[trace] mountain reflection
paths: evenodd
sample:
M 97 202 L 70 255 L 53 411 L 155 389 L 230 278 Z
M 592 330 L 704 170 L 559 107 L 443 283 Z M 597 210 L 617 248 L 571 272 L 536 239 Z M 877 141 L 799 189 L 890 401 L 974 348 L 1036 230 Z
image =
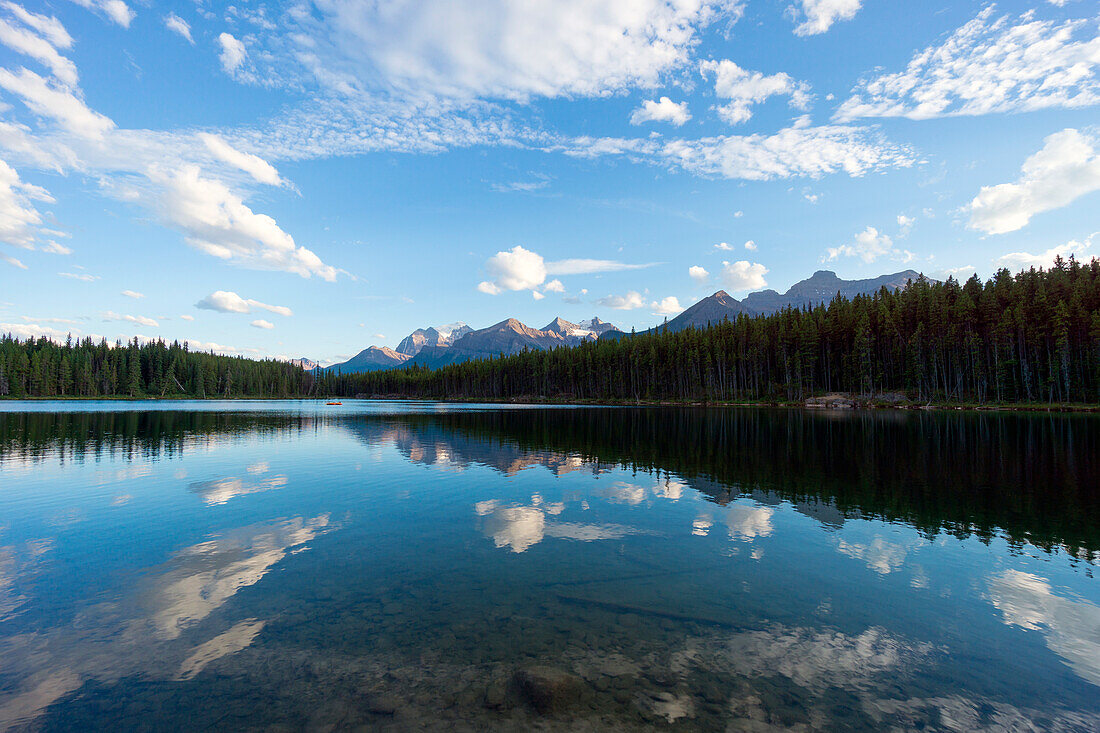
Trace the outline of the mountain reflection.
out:
M 869 412 L 840 415 L 796 410 L 732 409 L 610 409 L 460 411 L 423 413 L 302 415 L 248 412 L 0 413 L 0 467 L 44 460 L 48 456 L 77 461 L 101 455 L 170 458 L 210 443 L 335 428 L 372 447 L 393 446 L 411 462 L 456 471 L 484 465 L 508 477 L 540 465 L 558 477 L 582 470 L 597 476 L 619 467 L 655 475 L 660 488 L 639 491 L 626 483 L 605 489 L 608 499 L 628 503 L 675 497 L 693 489 L 722 507 L 743 496 L 764 507 L 786 502 L 826 527 L 840 527 L 849 518 L 877 518 L 908 523 L 930 535 L 940 533 L 989 539 L 998 534 L 1047 549 L 1060 547 L 1085 558 L 1100 548 L 1100 419 L 1087 415 L 1050 416 L 1019 413 Z M 210 505 L 244 494 L 278 488 L 280 477 L 265 477 L 267 466 L 251 466 L 246 476 L 199 480 L 191 488 Z M 533 514 L 515 512 L 517 525 L 538 523 Z M 877 549 L 848 547 L 852 555 L 871 556 Z M 731 534 L 760 534 L 760 529 L 738 530 L 732 523 Z M 887 570 L 893 560 L 868 561 Z

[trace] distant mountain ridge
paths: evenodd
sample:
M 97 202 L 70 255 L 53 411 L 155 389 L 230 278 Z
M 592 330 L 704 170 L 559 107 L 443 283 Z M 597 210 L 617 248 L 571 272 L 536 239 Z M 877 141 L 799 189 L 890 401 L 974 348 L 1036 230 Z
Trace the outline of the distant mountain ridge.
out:
M 780 294 L 773 290 L 758 291 L 739 301 L 721 290 L 703 299 L 665 323 L 642 332 L 650 332 L 657 329 L 675 332 L 691 327 L 702 328 L 735 318 L 740 314 L 751 316 L 772 314 L 787 307 L 798 308 L 810 307 L 830 302 L 838 293 L 847 298 L 874 293 L 883 287 L 893 290 L 904 288 L 909 282 L 917 280 L 922 274 L 911 269 L 874 278 L 858 280 L 842 280 L 833 271 L 820 270 L 810 277 L 794 284 L 785 293 Z M 607 338 L 616 338 L 623 334 L 608 333 Z
M 783 295 L 771 289 L 751 293 L 740 303 L 752 313 L 761 314 L 775 313 L 786 307 L 802 308 L 830 302 L 838 293 L 846 298 L 874 293 L 883 287 L 892 290 L 903 288 L 911 281 L 917 280 L 922 274 L 911 269 L 874 278 L 855 280 L 844 280 L 838 277 L 834 271 L 818 270 L 811 277 L 793 284 Z
M 381 370 L 404 366 L 422 366 L 434 368 L 476 359 L 519 353 L 525 350 L 539 350 L 576 345 L 588 340 L 597 340 L 600 335 L 619 330 L 615 326 L 596 317 L 577 323 L 567 322 L 559 316 L 542 329 L 532 328 L 514 318 L 509 318 L 485 328 L 474 330 L 462 322 L 416 330 L 404 338 L 395 349 L 373 346 L 362 351 L 350 360 L 325 368 L 335 373 L 352 373 Z
M 417 329 L 400 341 L 396 349 L 374 346 L 368 347 L 348 361 L 325 368 L 336 373 L 366 372 L 405 366 L 440 367 L 472 360 L 519 353 L 525 350 L 546 350 L 563 346 L 572 346 L 601 338 L 618 338 L 626 335 L 614 325 L 595 317 L 575 324 L 558 317 L 541 329 L 533 328 L 511 317 L 485 328 L 474 330 L 461 320 L 447 325 Z M 750 316 L 772 314 L 787 307 L 804 308 L 830 302 L 838 293 L 846 298 L 877 292 L 880 288 L 899 289 L 922 276 L 910 269 L 869 279 L 843 280 L 832 271 L 822 270 L 793 285 L 783 294 L 770 290 L 756 292 L 739 301 L 722 290 L 702 299 L 665 323 L 650 329 L 677 331 L 691 327 L 702 328 L 742 314 Z
M 415 330 L 400 342 L 395 351 L 413 358 L 426 346 L 432 347 L 449 346 L 457 339 L 474 330 L 462 321 L 442 326 Z

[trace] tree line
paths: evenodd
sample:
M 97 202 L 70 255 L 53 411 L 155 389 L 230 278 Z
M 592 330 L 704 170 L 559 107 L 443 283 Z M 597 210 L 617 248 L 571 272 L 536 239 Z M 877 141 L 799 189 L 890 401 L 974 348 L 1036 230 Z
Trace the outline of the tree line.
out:
M 279 360 L 257 360 L 190 350 L 186 343 L 157 341 L 108 344 L 105 339 L 97 343 L 87 338 L 59 343 L 45 337 L 31 338 L 21 341 L 8 334 L 0 337 L 0 397 L 178 397 L 201 398 L 246 397 L 302 397 L 314 394 L 318 386 L 313 376 L 298 366 Z
M 418 367 L 328 378 L 324 385 L 335 394 L 500 400 L 527 398 L 570 400 L 798 401 L 824 392 L 847 392 L 870 396 L 900 393 L 913 400 L 988 403 L 1100 403 L 1100 260 L 1086 264 L 1058 258 L 1050 270 L 1032 269 L 1014 275 L 1004 268 L 986 282 L 975 276 L 966 281 L 934 282 L 922 277 L 903 289 L 833 300 L 811 308 L 788 308 L 772 315 L 746 316 L 676 332 L 662 330 L 557 349 L 468 362 L 434 370 Z

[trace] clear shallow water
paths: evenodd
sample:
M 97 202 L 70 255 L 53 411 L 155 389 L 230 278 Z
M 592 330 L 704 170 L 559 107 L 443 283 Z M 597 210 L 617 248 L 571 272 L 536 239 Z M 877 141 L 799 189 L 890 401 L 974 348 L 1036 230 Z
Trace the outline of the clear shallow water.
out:
M 1100 420 L 1089 416 L 897 413 L 832 414 L 767 410 L 547 409 L 349 401 L 339 408 L 315 402 L 141 403 L 0 403 L 0 729 L 516 729 L 537 724 L 560 729 L 811 730 L 1100 730 L 1100 591 L 1093 573 L 1100 544 Z M 540 714 L 514 674 L 534 665 L 569 674 L 571 696 L 553 713 Z

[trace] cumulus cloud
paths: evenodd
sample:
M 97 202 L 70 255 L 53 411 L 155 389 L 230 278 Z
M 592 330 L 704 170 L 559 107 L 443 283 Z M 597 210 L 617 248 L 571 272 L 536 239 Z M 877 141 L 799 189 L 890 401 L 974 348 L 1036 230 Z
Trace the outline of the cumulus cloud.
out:
M 94 140 L 102 139 L 104 134 L 115 127 L 114 122 L 103 115 L 89 109 L 73 90 L 61 85 L 52 84 L 34 72 L 24 68 L 17 73 L 0 68 L 0 87 L 21 98 L 24 104 L 35 114 L 54 120 L 61 127 L 79 137 Z
M 113 22 L 125 28 L 129 27 L 131 22 L 136 14 L 121 0 L 70 0 L 73 2 L 86 8 L 100 12 Z
M 721 274 L 721 278 L 727 289 L 734 291 L 745 291 L 763 289 L 767 284 L 765 276 L 769 271 L 764 265 L 747 261 L 738 261 L 734 262 L 723 262 L 723 268 Z
M 645 307 L 646 303 L 642 294 L 636 291 L 630 291 L 623 295 L 610 295 L 600 298 L 596 302 L 597 304 L 603 306 L 618 310 L 631 310 Z
M 657 101 L 647 100 L 643 101 L 641 106 L 632 113 L 630 120 L 631 125 L 638 125 L 648 122 L 667 122 L 675 126 L 681 126 L 692 118 L 688 110 L 687 102 L 674 103 L 669 97 L 663 96 Z
M 264 329 L 272 329 L 275 327 L 273 323 L 269 321 L 262 319 L 258 319 L 251 322 L 250 325 L 257 328 Z
M 250 313 L 255 309 L 265 310 L 275 314 L 288 317 L 294 315 L 290 307 L 266 304 L 256 300 L 243 298 L 233 291 L 216 291 L 202 299 L 195 304 L 197 308 L 226 313 L 235 313 L 246 314 Z
M 134 299 L 142 299 L 146 296 L 142 293 L 131 290 L 124 290 L 120 292 L 123 296 Z
M 1014 183 L 983 187 L 966 208 L 970 213 L 969 227 L 990 234 L 1000 234 L 1018 230 L 1027 225 L 1032 216 L 1065 206 L 1082 196 L 1100 189 L 1100 156 L 1094 148 L 1094 140 L 1071 128 L 1046 137 L 1043 148 L 1026 159 L 1022 167 L 1020 178 Z
M 207 148 L 217 159 L 245 172 L 258 182 L 270 185 L 281 185 L 283 181 L 274 167 L 258 156 L 242 152 L 234 148 L 219 136 L 207 133 L 200 133 L 199 137 Z
M 104 321 L 120 321 L 133 323 L 144 326 L 151 327 L 159 327 L 159 323 L 155 319 L 147 317 L 119 314 L 112 311 L 106 311 L 101 314 Z
M 1033 267 L 1040 268 L 1049 268 L 1057 257 L 1064 259 L 1074 256 L 1079 260 L 1086 258 L 1092 243 L 1092 239 L 1098 234 L 1094 233 L 1083 241 L 1071 240 L 1065 244 L 1059 245 L 1037 253 L 1031 253 L 1023 251 L 1008 253 L 994 259 L 993 264 L 998 268 L 1007 268 L 1011 270 L 1021 270 Z
M 40 245 L 36 248 L 40 251 L 52 254 L 65 255 L 72 254 L 73 250 L 52 240 L 50 240 Z
M 731 60 L 711 61 L 700 63 L 700 72 L 705 77 L 715 75 L 715 95 L 730 102 L 717 108 L 720 117 L 730 124 L 738 124 L 748 121 L 752 115 L 752 106 L 763 102 L 772 96 L 789 96 L 791 106 L 803 110 L 809 105 L 809 86 L 803 82 L 796 82 L 787 74 L 782 72 L 771 75 L 745 70 Z
M 194 317 L 190 315 L 185 314 L 180 316 L 181 319 L 187 321 L 194 321 Z
M 563 284 L 559 279 L 555 279 L 548 282 L 543 285 L 543 291 L 546 292 L 562 293 L 566 291 Z
M 219 35 L 218 40 L 221 50 L 219 58 L 223 68 L 227 73 L 232 74 L 238 70 L 243 64 L 247 56 L 247 51 L 242 41 L 239 40 L 229 33 L 224 32 Z
M 842 257 L 858 257 L 865 262 L 870 263 L 885 255 L 893 255 L 897 252 L 894 247 L 891 237 L 884 233 L 880 233 L 875 227 L 869 226 L 864 230 L 857 234 L 852 242 L 827 249 L 826 254 L 822 261 L 832 261 Z
M 801 21 L 794 31 L 796 35 L 803 36 L 816 35 L 826 32 L 835 22 L 854 18 L 861 7 L 862 0 L 799 0 L 799 7 L 791 7 L 791 13 L 794 18 Z
M 650 305 L 653 315 L 664 316 L 678 314 L 684 310 L 683 306 L 678 302 L 677 296 L 668 296 L 658 301 L 654 301 Z
M 448 0 L 382 4 L 332 0 L 319 4 L 320 21 L 309 30 L 308 48 L 316 60 L 319 75 L 331 85 L 357 89 L 373 80 L 402 93 L 462 99 L 495 98 L 525 100 L 532 97 L 590 96 L 637 87 L 655 88 L 665 73 L 686 63 L 698 39 L 698 30 L 723 15 L 736 19 L 742 2 L 666 0 L 528 0 L 519 6 L 508 0 L 484 0 L 475 6 L 454 4 Z
M 752 251 L 756 251 L 758 248 L 756 244 L 753 240 L 747 240 L 743 245 L 746 250 Z
M 166 27 L 173 32 L 179 35 L 194 46 L 194 42 L 191 31 L 190 25 L 183 19 L 174 13 L 169 13 L 164 20 Z
M 897 224 L 898 222 L 900 236 L 906 236 L 909 232 L 915 223 L 915 218 L 900 214 L 897 217 Z
M 688 268 L 689 277 L 690 277 L 697 282 L 701 283 L 706 281 L 709 277 L 709 272 L 703 267 L 695 265 Z
M 53 198 L 44 188 L 22 181 L 18 173 L 5 162 L 0 159 L 0 242 L 26 249 L 33 249 L 39 233 L 38 229 L 41 222 L 41 216 L 34 206 L 33 201 L 53 202 Z
M 535 290 L 545 282 L 548 275 L 578 275 L 638 269 L 652 266 L 648 264 L 631 264 L 610 260 L 576 258 L 547 262 L 537 253 L 518 245 L 509 250 L 498 252 L 486 261 L 485 269 L 492 279 L 479 283 L 477 290 L 493 296 L 506 291 Z M 564 292 L 564 287 L 559 280 L 553 280 L 543 289 L 552 292 Z
M 1031 11 L 1015 20 L 1007 16 L 994 18 L 995 6 L 990 5 L 937 46 L 931 46 L 915 54 L 904 71 L 875 76 L 862 80 L 834 116 L 842 122 L 862 117 L 903 117 L 925 119 L 934 117 L 1029 111 L 1047 108 L 1080 108 L 1100 103 L 1100 35 L 1094 20 L 1037 21 Z
M 734 248 L 726 242 L 721 242 L 713 246 L 716 250 L 725 251 L 732 251 Z
M 278 270 L 294 273 L 306 278 L 316 275 L 329 282 L 336 279 L 336 269 L 324 264 L 318 256 L 309 249 L 296 245 L 291 235 L 282 230 L 271 216 L 255 213 L 220 181 L 202 177 L 199 166 L 187 165 L 170 175 L 154 172 L 151 178 L 163 187 L 161 210 L 166 221 L 184 232 L 188 243 L 204 253 L 257 269 Z

